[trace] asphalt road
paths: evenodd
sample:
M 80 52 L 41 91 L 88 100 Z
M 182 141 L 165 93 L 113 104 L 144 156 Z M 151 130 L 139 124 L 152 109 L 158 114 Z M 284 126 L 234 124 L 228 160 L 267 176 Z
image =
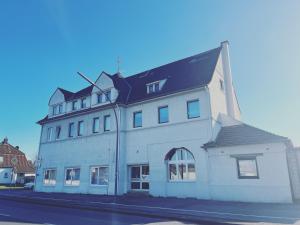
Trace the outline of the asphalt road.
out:
M 130 215 L 112 213 L 106 212 L 102 212 L 88 211 L 68 208 L 64 208 L 25 203 L 16 202 L 14 201 L 0 200 L 0 225 L 70 225 L 111 225 L 109 224 L 118 225 L 136 225 L 140 224 L 155 225 L 173 225 L 194 224 L 188 222 L 170 221 L 153 218 Z

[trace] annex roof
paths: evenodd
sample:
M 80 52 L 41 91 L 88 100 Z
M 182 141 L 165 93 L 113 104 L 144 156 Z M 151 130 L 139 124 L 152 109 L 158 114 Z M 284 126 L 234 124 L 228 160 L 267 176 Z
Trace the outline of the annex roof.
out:
M 288 138 L 271 133 L 252 126 L 243 123 L 243 124 L 236 125 L 230 126 L 222 127 L 215 141 L 204 144 L 203 148 L 207 149 L 208 148 L 222 147 L 242 145 L 259 144 L 278 142 L 284 142 L 288 141 Z

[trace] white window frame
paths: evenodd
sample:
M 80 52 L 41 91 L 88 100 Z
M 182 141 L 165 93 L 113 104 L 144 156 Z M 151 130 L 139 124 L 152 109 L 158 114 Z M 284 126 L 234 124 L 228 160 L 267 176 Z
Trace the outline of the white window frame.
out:
M 147 84 L 147 93 L 150 94 L 159 92 L 161 89 L 161 84 L 160 86 L 161 81 L 157 81 Z M 158 85 L 158 89 L 156 89 L 157 86 L 155 85 Z
M 193 154 L 188 150 L 184 148 L 180 148 L 176 149 L 174 154 L 171 155 L 175 155 L 176 159 L 174 160 L 167 159 L 167 169 L 168 181 L 171 182 L 194 182 L 197 180 L 196 167 L 196 163 Z M 181 165 L 185 165 L 186 171 L 188 178 L 182 178 L 182 180 L 179 176 L 179 166 Z M 177 178 L 175 179 L 171 179 L 170 172 L 170 165 L 175 165 L 176 167 L 176 174 Z M 189 165 L 193 165 L 194 167 L 195 172 L 195 177 L 193 178 L 189 178 L 189 173 L 188 171 Z M 185 156 L 185 160 L 179 160 L 178 157 L 177 151 L 182 150 L 183 150 Z M 187 155 L 188 151 L 190 153 L 193 158 L 194 159 L 189 159 L 187 158 L 188 154 Z
M 46 186 L 55 186 L 56 184 L 56 180 L 57 170 L 54 168 L 48 168 L 44 169 L 44 171 L 43 184 Z M 54 172 L 54 176 L 55 175 L 53 179 L 53 175 L 52 173 L 49 173 L 49 178 L 47 179 L 48 181 L 46 182 L 45 176 L 46 176 L 47 171 L 52 172 Z M 50 174 L 52 174 L 51 178 L 52 178 L 51 180 L 50 178 Z
M 47 140 L 47 141 L 51 141 L 52 140 L 53 128 L 54 127 L 48 127 L 47 130 L 47 138 L 46 136 Z
M 64 184 L 66 186 L 73 186 L 77 187 L 80 186 L 81 168 L 79 167 L 68 167 L 66 168 L 65 169 Z M 71 183 L 69 184 L 67 184 L 67 171 L 70 170 L 74 172 L 74 174 L 76 169 L 79 169 L 79 176 L 78 185 L 77 183 L 73 184 L 73 179 L 72 179 L 74 175 L 72 176 L 71 174 Z
M 72 106 L 72 111 L 75 111 L 79 109 L 78 102 L 78 100 L 74 100 L 71 102 Z
M 109 184 L 109 166 L 105 165 L 106 166 L 91 166 L 90 169 L 90 185 L 93 186 L 108 186 Z M 100 169 L 107 169 L 107 182 L 106 184 L 102 184 L 96 183 L 98 184 L 92 184 L 92 170 L 95 169 L 98 168 L 98 172 L 97 177 L 98 183 L 99 181 Z
M 56 126 L 55 131 L 55 140 L 60 140 L 61 138 L 61 133 L 62 127 L 59 125 L 60 126 Z M 59 133 L 59 137 L 58 134 L 58 129 L 60 129 Z
M 68 125 L 68 137 L 70 138 L 74 138 L 75 136 L 75 123 L 74 122 L 70 122 Z M 71 135 L 71 127 L 74 127 L 73 128 L 73 135 Z M 71 125 L 72 123 L 72 126 Z
M 94 117 L 93 120 L 92 131 L 95 135 L 95 133 L 99 133 L 100 131 L 100 118 L 98 117 Z M 98 130 L 94 129 L 97 127 L 95 126 L 98 126 Z
M 78 121 L 77 132 L 77 136 L 83 136 L 84 134 L 84 121 L 82 120 L 80 121 Z
M 82 99 L 81 97 L 81 106 L 80 104 L 81 109 L 83 109 L 87 108 L 87 104 L 88 100 L 87 97 L 83 97 Z
M 186 104 L 187 114 L 187 119 L 192 119 L 199 118 L 201 116 L 201 112 L 200 103 L 199 99 L 194 99 L 192 100 L 188 100 Z M 189 108 L 189 104 L 194 102 L 197 102 L 198 104 L 199 115 L 195 116 L 190 116 Z
M 103 118 L 104 123 L 103 124 L 103 130 L 104 132 L 108 132 L 111 131 L 111 116 L 109 115 L 105 115 Z M 106 122 L 106 121 L 108 121 L 108 128 Z

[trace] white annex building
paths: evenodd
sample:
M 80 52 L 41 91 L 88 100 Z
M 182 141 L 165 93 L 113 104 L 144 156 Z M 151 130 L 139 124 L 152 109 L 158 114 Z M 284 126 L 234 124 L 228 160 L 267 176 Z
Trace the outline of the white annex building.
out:
M 113 195 L 116 189 L 119 195 L 129 193 L 143 193 L 155 196 L 189 197 L 203 199 L 262 202 L 293 202 L 293 193 L 287 159 L 287 150 L 291 144 L 289 139 L 264 131 L 241 122 L 240 111 L 232 80 L 228 48 L 228 42 L 225 41 L 217 48 L 128 77 L 122 77 L 119 73 L 112 75 L 103 72 L 95 82 L 103 91 L 93 85 L 74 93 L 58 87 L 49 100 L 49 114 L 37 123 L 42 125 L 39 152 L 39 162 L 35 190 L 45 192 L 58 192 L 104 194 Z M 115 106 L 119 127 L 117 145 L 118 149 L 116 158 L 116 143 L 117 131 L 113 108 Z

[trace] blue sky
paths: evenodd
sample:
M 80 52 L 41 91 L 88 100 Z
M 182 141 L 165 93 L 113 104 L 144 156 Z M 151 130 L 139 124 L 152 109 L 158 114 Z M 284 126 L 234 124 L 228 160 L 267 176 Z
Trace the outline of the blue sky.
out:
M 32 158 L 38 150 L 40 127 L 35 122 L 46 116 L 48 100 L 58 85 L 74 92 L 88 85 L 75 74 L 79 70 L 95 80 L 102 70 L 113 74 L 117 69 L 117 57 L 121 58 L 121 71 L 126 76 L 217 47 L 224 40 L 229 40 L 234 83 L 242 112 L 242 117 L 245 122 L 281 135 L 291 138 L 296 145 L 300 145 L 300 32 L 300 1 L 206 1 L 163 1 L 159 0 L 145 1 L 136 0 L 128 1 L 66 1 L 58 0 L 30 1 L 1 1 L 0 10 L 0 123 L 0 138 L 8 137 L 11 144 L 17 145 Z

